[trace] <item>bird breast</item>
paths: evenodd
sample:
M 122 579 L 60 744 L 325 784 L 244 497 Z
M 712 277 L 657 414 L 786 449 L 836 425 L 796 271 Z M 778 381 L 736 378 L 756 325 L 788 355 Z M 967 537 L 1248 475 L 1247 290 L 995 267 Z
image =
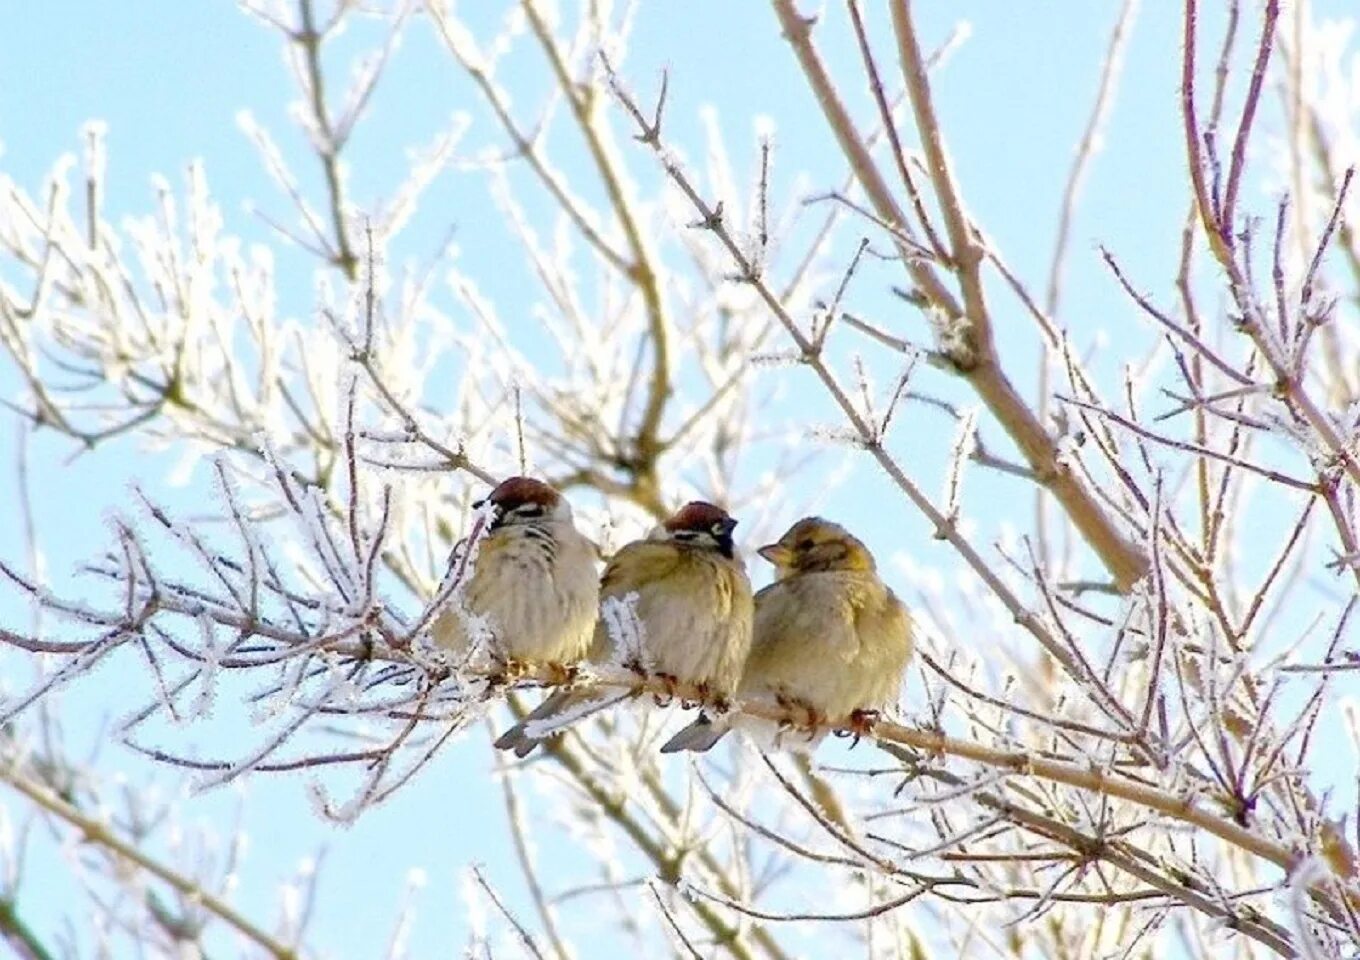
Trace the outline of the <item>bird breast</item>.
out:
M 635 587 L 638 598 L 636 610 L 644 631 L 644 640 L 655 670 L 686 682 L 708 684 L 714 694 L 725 697 L 733 694 L 750 645 L 752 606 L 750 585 L 739 561 L 733 561 L 706 550 L 685 550 L 677 563 L 661 578 Z
M 598 592 L 593 551 L 588 541 L 569 524 L 552 521 L 515 524 L 495 532 L 482 543 L 464 598 L 467 609 L 474 614 L 485 616 L 504 653 L 518 659 L 572 662 L 585 656 L 594 624 Z
M 807 703 L 831 715 L 844 715 L 857 708 L 879 708 L 895 700 L 911 647 L 910 624 L 902 604 L 872 573 L 838 571 L 801 574 L 767 586 L 756 598 L 753 648 L 742 685 L 744 694 L 781 694 Z

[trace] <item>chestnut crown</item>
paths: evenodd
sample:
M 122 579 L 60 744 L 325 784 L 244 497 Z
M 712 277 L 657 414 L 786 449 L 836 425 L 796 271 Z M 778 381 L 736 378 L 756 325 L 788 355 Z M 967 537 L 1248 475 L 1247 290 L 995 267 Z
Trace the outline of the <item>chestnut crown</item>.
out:
M 497 525 L 518 520 L 533 520 L 553 515 L 566 507 L 566 502 L 556 490 L 544 482 L 530 477 L 514 476 L 501 482 L 485 498 L 474 503 L 475 508 L 488 501 L 498 507 Z
M 679 542 L 714 548 L 730 558 L 735 554 L 732 532 L 738 522 L 714 504 L 702 501 L 692 501 L 681 508 L 661 525 L 669 538 Z

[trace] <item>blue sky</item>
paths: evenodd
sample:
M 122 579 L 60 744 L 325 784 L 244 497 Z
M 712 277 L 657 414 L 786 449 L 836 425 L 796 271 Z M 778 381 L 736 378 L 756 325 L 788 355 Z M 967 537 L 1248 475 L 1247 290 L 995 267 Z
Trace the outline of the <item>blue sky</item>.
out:
M 35 191 L 59 154 L 80 149 L 79 129 L 90 119 L 108 123 L 108 217 L 115 221 L 150 210 L 152 173 L 164 174 L 178 189 L 188 162 L 201 160 L 230 232 L 275 246 L 284 312 L 306 317 L 311 308 L 313 261 L 301 251 L 283 249 L 249 206 L 289 214 L 236 122 L 245 109 L 274 134 L 312 189 L 319 177 L 286 110 L 295 95 L 274 35 L 227 4 L 141 2 L 116 4 L 28 4 L 0 30 L 0 172 Z M 1052 247 L 1058 204 L 1075 142 L 1085 123 L 1117 4 L 1072 2 L 991 3 L 918 4 L 928 45 L 943 41 L 959 19 L 971 20 L 971 34 L 936 81 L 937 105 L 967 203 L 1017 269 L 1041 289 Z M 242 876 L 240 901 L 253 915 L 270 918 L 277 884 L 301 859 L 327 848 L 314 945 L 348 957 L 375 956 L 394 914 L 408 869 L 428 874 L 413 943 L 431 951 L 464 931 L 457 881 L 463 864 L 485 862 L 492 879 L 517 903 L 523 896 L 484 739 L 471 735 L 423 773 L 419 782 L 345 831 L 318 822 L 298 779 L 256 780 L 249 785 L 246 827 L 254 842 Z M 1168 5 L 1145 4 L 1126 53 L 1127 70 L 1074 227 L 1063 318 L 1084 345 L 1101 333 L 1117 345 L 1149 342 L 1150 332 L 1098 263 L 1097 243 L 1109 243 L 1133 276 L 1168 300 L 1186 195 L 1178 113 L 1179 21 Z M 702 157 L 702 110 L 714 106 L 737 170 L 752 169 L 756 117 L 772 117 L 777 129 L 776 196 L 789 197 L 796 174 L 822 189 L 840 183 L 844 170 L 770 12 L 763 4 L 692 0 L 683 4 L 643 4 L 624 73 L 641 91 L 653 91 L 661 68 L 671 69 L 668 133 L 693 160 Z M 392 192 L 406 168 L 408 147 L 428 144 L 458 110 L 473 114 L 466 151 L 504 141 L 426 21 L 411 23 L 349 154 L 353 199 L 363 207 Z M 70 446 L 41 435 L 30 446 L 38 527 L 55 582 L 106 540 L 106 514 L 127 506 L 130 481 L 154 482 L 176 458 L 123 440 L 69 462 Z M 517 257 L 479 175 L 451 169 L 437 181 L 392 259 L 426 261 L 456 223 L 462 267 L 509 311 L 525 307 L 522 280 L 502 264 Z M 887 555 L 905 543 L 918 562 L 953 574 L 954 560 L 914 516 L 887 525 L 877 522 L 873 502 L 889 494 L 877 473 L 860 469 L 854 490 L 832 489 L 820 502 Z M 120 674 L 105 669 L 62 704 L 78 742 L 95 740 Z M 1008 504 L 1033 502 L 1029 489 L 975 471 L 970 480 L 971 509 L 989 527 L 1005 521 Z M 912 428 L 929 438 L 911 464 L 934 492 L 950 424 L 915 410 Z M 999 336 L 1020 370 L 1032 370 L 1035 344 L 1028 322 L 1009 303 L 998 316 Z M 35 859 L 21 901 L 50 924 L 62 905 L 42 902 L 43 880 L 68 884 L 66 869 Z M 517 105 L 531 118 L 544 87 L 533 57 L 520 55 L 526 66 L 504 77 Z M 21 440 L 14 417 L 0 421 L 0 503 L 15 496 L 14 451 Z M 835 73 L 857 83 L 859 74 L 838 12 L 823 43 Z M 184 803 L 187 822 L 213 823 L 236 804 L 235 794 L 225 791 Z M 348 55 L 374 39 L 360 30 L 334 50 L 334 77 L 346 78 Z M 110 747 L 100 764 L 140 780 L 147 767 Z M 656 171 L 628 142 L 620 124 L 620 140 L 641 180 L 652 183 Z M 15 526 L 0 528 L 0 554 L 20 558 L 23 545 Z M 0 621 L 28 616 L 10 597 L 0 594 Z M 795 391 L 789 417 L 822 408 Z M 11 367 L 0 362 L 0 388 L 10 397 L 17 386 Z M 1265 185 L 1255 183 L 1247 201 L 1269 210 Z M 207 488 L 201 474 L 187 492 L 164 491 L 171 502 Z M 907 319 L 904 332 L 920 342 L 927 338 L 917 318 Z M 868 99 L 856 84 L 852 104 L 863 118 Z M 920 388 L 958 394 L 952 384 L 925 382 Z M 571 845 L 557 843 L 548 856 L 569 858 Z M 990 425 L 984 435 L 1004 449 Z

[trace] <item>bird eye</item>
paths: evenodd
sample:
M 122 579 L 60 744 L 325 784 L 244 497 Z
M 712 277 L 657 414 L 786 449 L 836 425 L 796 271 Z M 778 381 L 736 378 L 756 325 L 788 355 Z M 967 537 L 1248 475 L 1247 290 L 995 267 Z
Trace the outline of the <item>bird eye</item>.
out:
M 815 545 L 814 541 L 810 538 L 805 538 L 797 542 L 796 549 L 803 551 L 811 550 Z

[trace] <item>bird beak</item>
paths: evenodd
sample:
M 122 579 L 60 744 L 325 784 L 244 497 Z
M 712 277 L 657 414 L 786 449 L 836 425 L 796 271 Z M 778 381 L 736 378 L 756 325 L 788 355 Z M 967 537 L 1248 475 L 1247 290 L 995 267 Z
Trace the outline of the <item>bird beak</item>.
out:
M 760 547 L 756 552 L 762 557 L 777 567 L 786 567 L 790 565 L 794 555 L 791 550 L 778 542 Z

